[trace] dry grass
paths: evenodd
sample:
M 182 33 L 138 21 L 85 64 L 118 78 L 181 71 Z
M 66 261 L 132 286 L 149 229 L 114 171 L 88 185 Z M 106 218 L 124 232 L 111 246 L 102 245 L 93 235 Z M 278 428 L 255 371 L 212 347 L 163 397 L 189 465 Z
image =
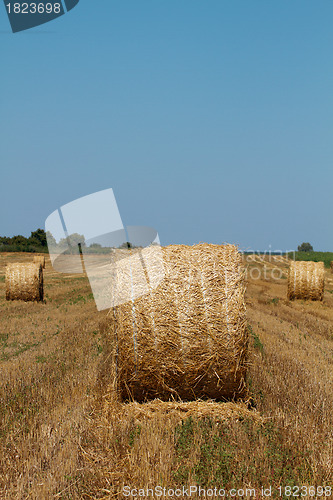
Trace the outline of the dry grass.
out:
M 4 266 L 12 260 L 29 261 L 32 256 L 0 254 L 0 294 L 1 322 L 0 345 L 1 370 L 0 393 L 0 500 L 33 499 L 100 499 L 123 498 L 122 489 L 125 484 L 133 487 L 191 485 L 256 488 L 258 499 L 261 486 L 271 484 L 275 492 L 271 498 L 281 498 L 275 493 L 278 485 L 323 485 L 332 483 L 333 410 L 332 352 L 333 344 L 333 280 L 328 269 L 323 302 L 296 301 L 290 302 L 286 299 L 286 282 L 287 262 L 277 262 L 282 276 L 272 280 L 272 261 L 249 262 L 249 271 L 258 265 L 265 274 L 262 280 L 249 279 L 246 296 L 249 324 L 251 365 L 248 376 L 251 397 L 246 402 L 164 403 L 156 401 L 141 406 L 137 403 L 121 404 L 111 400 L 112 371 L 109 364 L 110 349 L 105 332 L 105 312 L 97 313 L 86 278 L 82 275 L 61 275 L 53 272 L 47 259 L 45 274 L 46 303 L 5 302 Z

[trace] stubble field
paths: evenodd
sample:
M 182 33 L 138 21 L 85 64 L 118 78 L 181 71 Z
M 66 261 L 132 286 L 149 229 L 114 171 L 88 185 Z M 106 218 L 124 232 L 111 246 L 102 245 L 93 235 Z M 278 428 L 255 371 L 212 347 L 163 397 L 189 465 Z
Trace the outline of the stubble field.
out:
M 283 258 L 246 256 L 247 282 L 246 302 L 250 342 L 249 347 L 248 396 L 244 402 L 226 402 L 219 405 L 181 405 L 174 410 L 160 405 L 117 404 L 110 399 L 111 352 L 106 329 L 106 311 L 97 313 L 87 277 L 83 275 L 64 275 L 54 272 L 48 259 L 44 274 L 45 304 L 6 302 L 4 275 L 6 263 L 32 261 L 32 254 L 1 254 L 0 261 L 0 499 L 99 499 L 124 498 L 127 491 L 159 487 L 170 489 L 195 487 L 224 489 L 226 498 L 231 498 L 229 490 L 236 489 L 236 498 L 262 497 L 262 488 L 272 488 L 271 498 L 290 498 L 289 491 L 305 498 L 331 498 L 333 454 L 333 276 L 327 269 L 324 302 L 286 301 L 287 263 Z M 192 488 L 191 498 L 199 498 Z

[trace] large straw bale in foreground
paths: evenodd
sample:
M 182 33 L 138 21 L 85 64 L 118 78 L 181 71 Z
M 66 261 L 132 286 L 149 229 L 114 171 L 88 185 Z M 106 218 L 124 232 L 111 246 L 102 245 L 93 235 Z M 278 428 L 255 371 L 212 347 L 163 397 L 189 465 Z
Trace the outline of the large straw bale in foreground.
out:
M 123 400 L 134 399 L 140 402 L 158 397 L 164 400 L 172 398 L 186 400 L 201 398 L 223 399 L 242 395 L 245 389 L 248 341 L 244 299 L 244 274 L 241 268 L 241 258 L 235 245 L 220 245 L 200 244 L 192 247 L 181 245 L 173 245 L 163 248 L 164 278 L 157 288 L 150 289 L 149 293 L 134 300 L 117 306 L 110 310 L 108 317 L 108 331 L 113 343 L 116 363 L 116 387 L 119 395 Z
M 288 300 L 297 299 L 322 300 L 324 293 L 324 262 L 300 261 L 292 261 L 290 264 L 288 276 Z
M 44 270 L 45 266 L 45 256 L 34 256 L 33 258 L 33 262 L 37 264 L 41 264 L 41 265 Z
M 43 301 L 43 272 L 41 264 L 30 263 L 26 264 L 15 263 L 13 264 L 9 264 L 6 269 L 6 275 L 5 279 L 6 283 L 6 300 Z

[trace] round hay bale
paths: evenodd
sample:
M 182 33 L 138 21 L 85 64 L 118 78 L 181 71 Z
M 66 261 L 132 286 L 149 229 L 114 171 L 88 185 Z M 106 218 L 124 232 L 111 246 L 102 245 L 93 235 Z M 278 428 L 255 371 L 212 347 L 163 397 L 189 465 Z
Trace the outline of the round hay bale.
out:
M 333 273 L 333 261 L 331 261 L 330 264 L 331 273 Z
M 33 262 L 37 264 L 41 264 L 43 269 L 45 269 L 45 256 L 34 256 L 33 258 Z
M 289 300 L 297 299 L 314 300 L 322 300 L 324 293 L 324 262 L 300 261 L 292 261 L 290 264 L 288 276 L 288 288 L 287 295 Z
M 199 244 L 194 246 L 174 245 L 163 248 L 164 280 L 155 288 L 151 288 L 148 294 L 112 308 L 108 315 L 107 331 L 112 340 L 115 363 L 115 392 L 123 400 L 135 400 L 141 402 L 157 398 L 162 400 L 179 399 L 183 400 L 235 398 L 244 394 L 247 363 L 248 336 L 246 326 L 244 273 L 241 267 L 241 257 L 234 245 Z
M 13 264 L 9 264 L 6 268 L 5 283 L 6 281 L 6 300 L 42 301 L 43 301 L 43 270 L 41 264 L 30 263 L 26 264 L 15 263 Z

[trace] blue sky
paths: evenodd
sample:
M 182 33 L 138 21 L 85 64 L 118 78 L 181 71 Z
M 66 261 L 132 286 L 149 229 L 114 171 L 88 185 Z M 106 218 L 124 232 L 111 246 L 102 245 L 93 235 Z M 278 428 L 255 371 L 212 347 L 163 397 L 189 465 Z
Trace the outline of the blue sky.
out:
M 48 215 L 62 205 L 93 192 L 112 187 L 125 225 L 150 225 L 159 231 L 161 243 L 232 242 L 244 249 L 292 249 L 304 241 L 310 241 L 316 250 L 333 250 L 332 208 L 333 112 L 333 3 L 329 0 L 136 0 L 80 0 L 78 6 L 64 16 L 40 27 L 16 34 L 11 33 L 4 6 L 0 5 L 1 80 L 0 87 L 0 134 L 1 198 L 0 235 L 28 234 L 43 224 Z

